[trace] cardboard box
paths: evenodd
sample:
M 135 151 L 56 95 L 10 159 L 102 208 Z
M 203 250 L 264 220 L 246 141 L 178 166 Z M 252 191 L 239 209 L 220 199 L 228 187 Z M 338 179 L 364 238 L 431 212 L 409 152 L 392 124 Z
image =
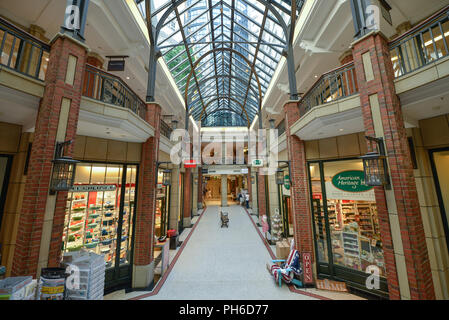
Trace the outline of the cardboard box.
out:
M 290 252 L 290 245 L 286 242 L 288 241 L 283 240 L 276 243 L 276 255 L 277 259 L 287 259 L 288 256 Z

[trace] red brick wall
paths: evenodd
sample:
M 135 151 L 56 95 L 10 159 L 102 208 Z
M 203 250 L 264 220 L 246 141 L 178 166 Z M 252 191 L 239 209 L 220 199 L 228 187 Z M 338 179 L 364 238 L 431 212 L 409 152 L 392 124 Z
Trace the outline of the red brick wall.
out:
M 198 169 L 198 192 L 197 199 L 198 203 L 202 203 L 203 197 L 203 182 L 202 169 L 200 166 Z
M 248 168 L 247 180 L 248 186 L 248 190 L 250 202 L 253 201 L 252 190 L 251 173 L 251 168 Z
M 62 100 L 65 97 L 71 100 L 71 104 L 65 140 L 74 140 L 76 133 L 81 95 L 81 89 L 85 62 L 87 53 L 85 48 L 64 37 L 59 37 L 52 45 L 46 77 L 46 85 L 36 121 L 34 140 L 30 156 L 29 166 L 23 201 L 22 212 L 20 217 L 12 268 L 12 276 L 27 275 L 36 276 L 45 211 L 47 200 L 54 156 L 57 131 Z M 66 192 L 60 192 L 57 197 L 53 229 L 50 246 L 49 265 L 53 266 L 59 264 L 65 211 Z M 65 84 L 65 78 L 69 54 L 78 57 L 74 85 Z M 72 156 L 73 145 L 66 149 L 65 156 Z
M 374 94 L 378 94 L 388 160 L 397 208 L 411 297 L 413 299 L 435 299 L 429 260 L 416 187 L 403 117 L 400 101 L 395 91 L 393 69 L 387 40 L 379 33 L 366 38 L 354 45 L 353 53 L 363 113 L 366 135 L 373 136 L 375 135 L 369 97 Z M 384 192 L 378 188 L 376 194 L 382 238 L 387 266 L 390 295 L 391 299 L 399 299 L 399 287 L 397 279 L 388 215 Z M 362 55 L 369 51 L 371 54 L 371 58 L 375 80 L 366 82 L 365 76 Z
M 295 244 L 297 250 L 301 252 L 310 252 L 314 261 L 313 237 L 311 221 L 310 198 L 309 193 L 305 149 L 305 143 L 296 136 L 291 134 L 290 128 L 300 117 L 298 102 L 289 102 L 284 107 L 285 114 L 288 155 L 291 162 L 291 178 L 292 182 L 291 191 L 291 197 Z
M 137 203 L 136 230 L 135 237 L 134 260 L 135 265 L 140 266 L 144 266 L 150 264 L 153 259 L 154 231 L 154 226 L 156 207 L 156 188 L 157 176 L 156 167 L 158 159 L 160 135 L 160 129 L 161 107 L 153 103 L 148 103 L 147 108 L 146 121 L 155 129 L 155 133 L 154 137 L 150 137 L 142 146 L 142 155 L 139 173 L 139 186 Z
M 184 207 L 183 214 L 184 212 L 184 217 L 187 218 L 191 217 L 192 204 L 191 203 L 192 196 L 191 191 L 192 186 L 191 179 L 192 173 L 192 169 L 186 167 L 184 177 L 185 177 L 184 184 L 184 201 L 183 205 Z

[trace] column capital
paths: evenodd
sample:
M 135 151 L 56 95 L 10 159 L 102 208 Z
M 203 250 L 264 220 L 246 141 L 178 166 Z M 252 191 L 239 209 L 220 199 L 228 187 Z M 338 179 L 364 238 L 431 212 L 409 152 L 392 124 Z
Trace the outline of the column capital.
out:
M 71 41 L 79 46 L 84 48 L 88 54 L 90 52 L 90 48 L 84 43 L 71 37 L 70 35 L 59 32 L 52 38 L 49 44 L 52 45 L 59 39 L 66 39 L 70 41 Z

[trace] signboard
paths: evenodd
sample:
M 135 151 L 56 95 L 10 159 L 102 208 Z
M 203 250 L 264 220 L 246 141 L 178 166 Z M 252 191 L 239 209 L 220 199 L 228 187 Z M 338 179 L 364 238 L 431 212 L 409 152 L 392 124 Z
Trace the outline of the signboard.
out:
M 290 183 L 290 179 L 289 175 L 285 175 L 284 178 L 284 187 L 288 190 L 290 190 L 291 186 Z
M 312 284 L 313 282 L 312 260 L 312 256 L 311 253 L 304 253 L 302 254 L 303 270 L 303 276 L 304 284 Z
M 241 173 L 244 174 L 248 174 L 249 172 L 248 168 L 243 168 L 242 170 L 241 168 Z
M 335 199 L 355 201 L 365 201 L 376 202 L 375 198 L 374 187 L 365 185 L 364 175 L 363 171 L 353 170 L 341 172 L 332 177 L 331 181 L 326 181 L 326 193 L 327 199 Z
M 338 189 L 348 192 L 365 192 L 374 188 L 366 185 L 365 182 L 364 172 L 362 171 L 350 170 L 352 171 L 347 171 L 341 172 L 335 175 L 332 179 L 332 184 Z
M 92 192 L 111 191 L 115 191 L 116 189 L 116 185 L 74 185 L 70 190 L 70 192 Z
M 108 63 L 108 67 L 107 71 L 111 72 L 112 71 L 124 71 L 125 69 L 125 60 L 110 60 Z
M 334 281 L 326 279 L 324 280 L 317 280 L 316 283 L 316 288 L 321 290 L 325 290 L 339 292 L 348 292 L 348 290 L 346 284 L 347 283 Z
M 202 169 L 202 174 L 208 174 L 209 172 L 209 170 L 207 169 Z
M 184 164 L 184 168 L 196 168 L 197 166 L 197 164 L 195 160 L 185 160 Z
M 263 167 L 263 160 L 261 159 L 255 159 L 253 160 L 252 161 L 252 166 L 255 167 Z

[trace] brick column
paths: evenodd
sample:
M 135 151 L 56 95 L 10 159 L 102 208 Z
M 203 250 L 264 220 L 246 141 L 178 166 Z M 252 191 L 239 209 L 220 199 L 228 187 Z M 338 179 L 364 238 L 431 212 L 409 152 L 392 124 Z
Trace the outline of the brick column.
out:
M 388 41 L 379 33 L 373 33 L 354 44 L 353 52 L 366 133 L 369 136 L 384 137 L 393 190 L 388 190 L 384 192 L 383 188 L 376 188 L 376 198 L 389 284 L 390 298 L 395 299 L 402 297 L 414 299 L 434 299 L 435 297 L 429 260 L 413 170 L 402 113 L 400 101 L 395 91 L 394 74 L 389 51 Z M 407 276 L 408 281 L 398 281 L 397 273 Z M 389 228 L 401 230 L 392 234 Z M 387 203 L 385 193 L 387 193 L 389 201 Z M 393 222 L 397 227 L 393 228 Z M 397 241 L 393 242 L 394 237 Z
M 154 137 L 150 137 L 142 146 L 141 161 L 139 171 L 139 184 L 138 191 L 135 241 L 134 258 L 133 287 L 138 288 L 147 287 L 153 280 L 153 265 L 154 225 L 156 206 L 156 200 L 157 164 L 159 151 L 160 129 L 161 107 L 157 104 L 148 102 L 147 107 L 146 120 L 155 130 Z
M 291 195 L 292 211 L 294 230 L 294 236 L 296 249 L 302 253 L 307 252 L 311 253 L 314 262 L 313 238 L 311 222 L 311 218 L 310 201 L 308 183 L 305 149 L 305 143 L 295 135 L 291 135 L 290 127 L 300 118 L 298 102 L 293 101 L 287 103 L 284 107 L 285 116 L 288 157 L 291 162 L 291 178 L 292 182 L 291 189 Z
M 184 201 L 183 205 L 184 211 L 183 210 L 184 218 L 184 226 L 190 226 L 191 222 L 191 215 L 192 205 L 191 201 L 192 197 L 192 185 L 191 180 L 192 174 L 192 170 L 191 168 L 187 168 L 185 169 L 184 180 Z
M 49 195 L 49 188 L 52 171 L 56 142 L 63 142 L 67 140 L 74 140 L 78 123 L 82 82 L 87 50 L 85 46 L 67 36 L 59 34 L 53 39 L 46 76 L 46 85 L 37 116 L 33 143 L 29 161 L 28 173 L 25 186 L 22 209 L 20 218 L 12 267 L 12 276 L 28 275 L 35 276 L 39 273 L 39 268 L 59 264 L 62 240 L 67 192 L 60 192 L 56 195 Z M 72 156 L 73 144 L 65 150 L 65 156 Z
M 203 200 L 203 182 L 202 169 L 200 166 L 198 169 L 198 192 L 197 196 L 198 208 L 201 209 L 203 208 L 202 202 Z
M 262 174 L 259 173 L 259 171 L 255 174 L 257 174 L 257 181 L 258 209 L 258 213 L 259 217 L 269 214 L 266 207 L 266 197 L 267 197 L 266 193 L 265 182 L 266 176 Z
M 248 168 L 247 181 L 248 188 L 249 200 L 249 205 L 252 209 L 252 205 L 253 197 L 252 192 L 251 175 L 251 168 Z

